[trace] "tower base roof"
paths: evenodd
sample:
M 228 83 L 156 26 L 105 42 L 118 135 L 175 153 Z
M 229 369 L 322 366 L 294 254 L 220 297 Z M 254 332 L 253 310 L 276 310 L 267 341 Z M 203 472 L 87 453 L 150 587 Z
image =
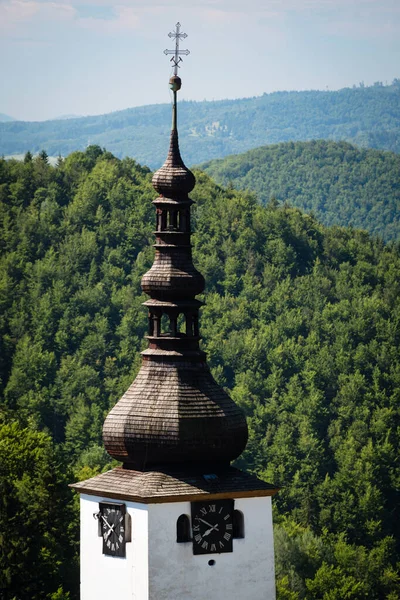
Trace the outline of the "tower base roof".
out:
M 69 485 L 81 494 L 110 497 L 123 500 L 129 500 L 145 504 L 187 501 L 197 501 L 211 499 L 258 497 L 273 495 L 280 490 L 275 486 L 261 480 L 255 476 L 232 467 L 210 470 L 209 466 L 204 469 L 198 468 L 194 471 L 192 467 L 177 469 L 167 469 L 163 466 L 159 470 L 139 471 L 118 467 L 87 480 Z

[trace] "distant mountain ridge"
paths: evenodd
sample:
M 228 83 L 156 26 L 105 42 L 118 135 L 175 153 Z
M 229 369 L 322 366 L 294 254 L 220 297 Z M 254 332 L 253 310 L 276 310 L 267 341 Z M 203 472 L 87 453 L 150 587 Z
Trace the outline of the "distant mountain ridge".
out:
M 245 189 L 255 192 L 262 203 L 267 203 L 272 199 L 311 212 L 326 225 L 352 226 L 366 230 L 387 240 L 400 240 L 400 154 L 372 149 L 359 149 L 346 142 L 320 140 L 308 142 L 290 142 L 258 148 L 245 153 L 203 163 L 200 167 L 219 184 L 226 185 L 230 184 L 237 189 Z
M 64 115 L 59 115 L 53 119 L 50 120 L 52 121 L 67 120 L 71 119 L 75 119 L 82 118 L 82 115 L 70 114 L 62 114 Z
M 15 121 L 14 117 L 11 116 L 3 113 L 0 113 L 0 122 L 8 122 Z
M 320 139 L 346 140 L 362 147 L 373 147 L 400 152 L 400 79 L 396 79 L 391 85 L 376 84 L 370 87 L 347 88 L 337 91 L 276 92 L 257 97 L 234 100 L 193 102 L 183 100 L 179 106 L 180 139 L 182 154 L 187 165 L 242 152 L 267 144 L 289 141 Z M 164 160 L 166 152 L 165 138 L 169 131 L 170 107 L 167 103 L 133 108 L 104 115 L 43 122 L 16 122 L 0 124 L 0 155 L 21 154 L 29 150 L 34 153 L 44 149 L 50 155 L 67 154 L 75 150 L 85 149 L 90 143 L 104 146 L 118 157 L 130 156 L 153 169 L 159 167 Z

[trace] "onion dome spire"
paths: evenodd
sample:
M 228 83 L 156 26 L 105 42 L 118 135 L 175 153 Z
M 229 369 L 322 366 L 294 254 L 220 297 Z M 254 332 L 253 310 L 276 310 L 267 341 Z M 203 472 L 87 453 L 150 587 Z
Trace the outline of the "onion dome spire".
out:
M 175 51 L 164 51 L 173 54 L 174 73 L 169 82 L 173 92 L 172 127 L 169 151 L 165 163 L 153 176 L 153 186 L 159 195 L 153 202 L 156 208 L 155 257 L 152 267 L 142 278 L 142 290 L 151 297 L 144 304 L 148 310 L 148 349 L 142 352 L 143 362 L 136 379 L 107 416 L 103 430 L 105 448 L 111 456 L 123 462 L 126 468 L 146 470 L 179 464 L 225 466 L 242 453 L 247 441 L 247 427 L 244 415 L 227 394 L 214 380 L 207 365 L 205 353 L 199 348 L 199 310 L 202 304 L 195 296 L 204 291 L 204 278 L 194 267 L 192 259 L 190 209 L 193 202 L 188 195 L 195 185 L 194 175 L 183 163 L 179 149 L 177 123 L 177 93 L 181 87 L 181 79 L 176 75 L 182 55 L 190 52 L 179 50 L 179 40 L 186 38 L 177 23 L 175 32 L 168 35 L 176 40 Z
M 152 182 L 155 189 L 161 196 L 172 197 L 173 195 L 177 196 L 190 193 L 195 185 L 195 178 L 192 172 L 184 165 L 179 148 L 177 122 L 177 92 L 181 87 L 181 79 L 175 74 L 170 80 L 170 87 L 173 92 L 172 127 L 171 131 L 169 151 L 164 165 L 154 174 Z

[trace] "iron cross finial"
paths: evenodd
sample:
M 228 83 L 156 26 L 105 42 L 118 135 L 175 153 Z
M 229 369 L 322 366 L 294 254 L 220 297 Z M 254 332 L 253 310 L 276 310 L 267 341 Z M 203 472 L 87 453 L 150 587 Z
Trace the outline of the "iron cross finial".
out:
M 181 24 L 178 22 L 176 25 L 176 29 L 174 32 L 170 32 L 168 35 L 170 38 L 175 39 L 175 50 L 167 50 L 169 49 L 164 50 L 164 54 L 168 55 L 170 54 L 174 55 L 170 59 L 173 64 L 174 68 L 174 75 L 177 76 L 178 68 L 179 68 L 179 64 L 182 60 L 181 55 L 186 55 L 190 54 L 190 50 L 179 50 L 179 44 L 180 40 L 185 39 L 188 35 L 185 33 L 181 33 L 180 28 L 181 30 Z

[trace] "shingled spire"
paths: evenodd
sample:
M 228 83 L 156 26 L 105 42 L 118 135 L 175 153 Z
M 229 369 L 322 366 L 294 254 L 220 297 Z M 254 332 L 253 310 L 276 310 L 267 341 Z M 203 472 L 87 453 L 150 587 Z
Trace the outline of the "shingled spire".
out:
M 124 467 L 142 471 L 180 464 L 199 466 L 210 465 L 223 467 L 239 456 L 245 447 L 248 434 L 244 414 L 214 380 L 206 363 L 205 353 L 199 349 L 199 309 L 202 303 L 195 297 L 204 290 L 204 279 L 192 263 L 190 209 L 193 202 L 188 195 L 195 185 L 195 177 L 183 163 L 179 149 L 177 123 L 177 93 L 181 87 L 181 80 L 177 75 L 179 55 L 189 51 L 179 51 L 179 45 L 173 57 L 175 74 L 170 80 L 173 97 L 172 127 L 169 152 L 165 164 L 153 175 L 153 186 L 159 195 L 153 202 L 156 208 L 155 257 L 152 267 L 142 278 L 142 288 L 151 298 L 143 304 L 148 308 L 149 327 L 148 334 L 149 348 L 142 353 L 143 361 L 142 366 L 134 382 L 108 415 L 104 423 L 103 434 L 105 448 L 111 456 L 123 462 Z

